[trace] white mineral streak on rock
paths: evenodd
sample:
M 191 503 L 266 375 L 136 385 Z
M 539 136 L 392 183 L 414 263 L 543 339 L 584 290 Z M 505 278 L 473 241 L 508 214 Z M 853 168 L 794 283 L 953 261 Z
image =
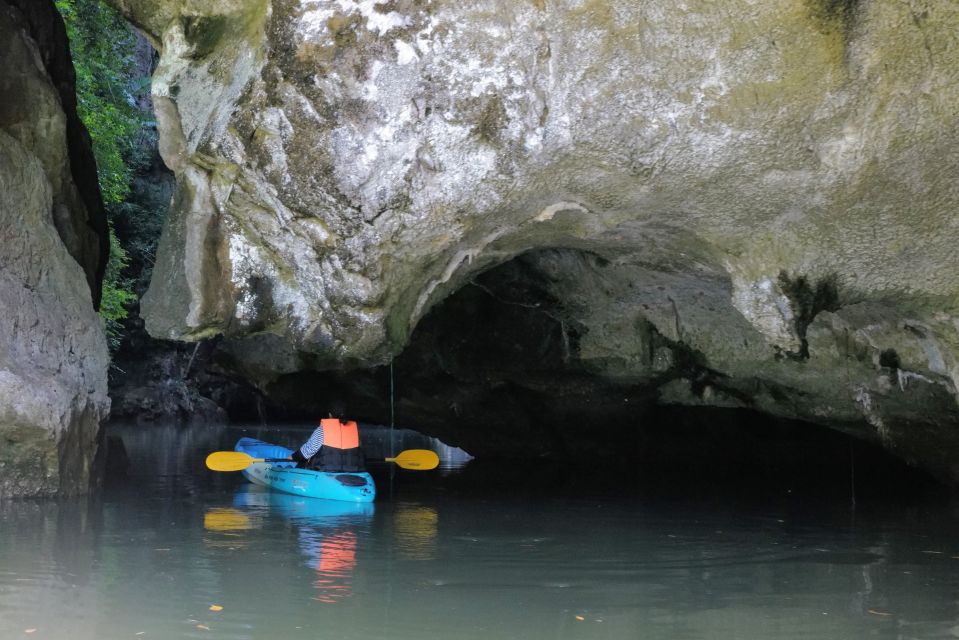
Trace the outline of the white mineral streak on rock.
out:
M 509 79 L 506 69 L 495 65 L 490 65 L 478 59 L 470 59 L 465 66 L 458 67 L 456 72 L 472 78 L 471 83 L 470 95 L 474 98 L 487 93 L 493 93 L 506 87 Z
M 452 278 L 463 265 L 471 266 L 475 258 L 483 252 L 486 247 L 505 234 L 505 230 L 500 230 L 489 234 L 479 241 L 476 246 L 458 251 L 447 264 L 444 270 L 440 276 L 430 281 L 428 285 L 419 297 L 411 315 L 411 323 L 414 324 L 418 321 L 437 287 L 446 283 Z
M 575 202 L 557 202 L 545 208 L 533 218 L 538 222 L 543 222 L 552 220 L 556 213 L 560 211 L 569 210 L 579 211 L 583 213 L 589 213 L 588 209 L 587 209 L 580 204 Z
M 234 289 L 239 292 L 235 300 L 234 317 L 243 327 L 248 327 L 261 319 L 256 315 L 266 309 L 276 309 L 285 321 L 286 327 L 297 339 L 302 339 L 314 320 L 314 313 L 310 302 L 318 294 L 311 285 L 310 268 L 304 268 L 314 260 L 312 252 L 308 255 L 301 255 L 289 266 L 294 274 L 294 278 L 280 277 L 270 261 L 265 259 L 262 251 L 248 240 L 241 231 L 234 231 L 228 238 L 228 252 L 231 268 L 231 279 Z M 270 283 L 270 299 L 260 299 L 251 284 L 256 278 Z
M 192 196 L 185 208 L 187 233 L 184 244 L 184 273 L 187 289 L 186 293 L 189 300 L 189 310 L 186 317 L 186 325 L 193 327 L 203 326 L 202 318 L 205 304 L 204 288 L 204 275 L 205 271 L 202 267 L 206 259 L 206 245 L 210 218 L 213 213 L 213 203 L 207 174 L 190 164 L 180 175 L 179 180 L 189 186 L 187 191 Z
M 258 249 L 247 241 L 240 233 L 232 233 L 228 242 L 232 284 L 239 293 L 236 302 L 234 316 L 241 324 L 249 326 L 255 318 L 257 300 L 254 292 L 249 289 L 249 279 L 258 274 L 264 265 Z
M 288 168 L 288 160 L 285 147 L 295 134 L 294 128 L 284 111 L 278 108 L 267 108 L 255 121 L 257 127 L 258 143 L 269 153 L 269 161 L 263 168 L 274 181 L 285 186 L 291 179 Z
M 304 39 L 314 42 L 332 45 L 334 41 L 328 27 L 328 20 L 335 15 L 339 8 L 327 0 L 301 0 L 300 4 L 303 8 L 298 25 L 298 35 Z
M 828 168 L 843 172 L 847 172 L 860 167 L 862 161 L 868 157 L 865 151 L 867 146 L 863 132 L 850 123 L 844 126 L 841 137 L 825 140 L 819 143 L 817 148 L 820 161 Z
M 375 8 L 379 5 L 387 4 L 388 0 L 362 0 L 358 1 L 344 0 L 300 0 L 300 5 L 304 8 L 299 23 L 301 33 L 306 37 L 315 41 L 318 36 L 326 36 L 329 43 L 333 43 L 328 32 L 328 20 L 338 13 L 348 16 L 357 14 L 365 18 L 366 28 L 381 36 L 393 29 L 409 26 L 409 18 L 395 11 L 382 12 Z
M 163 35 L 162 46 L 163 53 L 151 79 L 151 92 L 154 97 L 161 97 L 170 98 L 175 97 L 171 91 L 171 87 L 177 77 L 188 70 L 190 62 L 187 56 L 190 48 L 186 42 L 181 26 L 177 23 L 171 23 Z
M 876 410 L 869 390 L 864 387 L 858 387 L 855 392 L 854 398 L 861 408 L 863 416 L 870 425 L 874 427 L 883 445 L 889 447 L 894 445 L 891 434 L 880 412 Z
M 397 52 L 397 64 L 402 65 L 406 65 L 419 60 L 419 57 L 413 47 L 407 43 L 401 40 L 395 40 L 393 44 Z
M 376 9 L 377 5 L 387 4 L 388 0 L 362 0 L 358 2 L 347 0 L 338 0 L 338 4 L 344 12 L 359 11 L 367 20 L 367 28 L 381 36 L 395 28 L 405 27 L 409 25 L 409 18 L 395 11 L 383 12 Z
M 959 353 L 954 349 L 950 349 L 951 364 L 948 374 L 952 384 L 951 392 L 955 398 L 958 406 L 959 404 Z M 952 336 L 953 344 L 959 344 L 959 318 L 951 318 L 944 313 L 945 317 L 941 319 L 946 325 L 951 321 L 956 330 L 956 335 Z
M 357 95 L 365 100 L 371 101 L 375 101 L 379 95 L 379 90 L 377 86 L 377 80 L 381 71 L 385 68 L 385 63 L 379 60 L 373 60 L 369 68 L 366 81 L 359 85 Z
M 917 373 L 900 369 L 896 370 L 898 384 L 900 391 L 905 391 L 909 385 L 909 381 L 922 381 L 930 384 L 934 384 L 937 382 L 927 377 Z
M 959 358 L 954 350 L 948 346 L 952 324 L 947 314 L 938 313 L 934 317 L 935 325 L 912 320 L 905 322 L 903 326 L 919 345 L 925 360 L 923 364 L 928 371 L 943 376 L 932 379 L 915 372 L 898 370 L 900 377 L 900 387 L 904 387 L 902 376 L 906 376 L 905 381 L 920 379 L 926 382 L 944 384 L 959 404 Z
M 306 288 L 311 295 L 304 295 L 304 287 L 300 286 L 298 282 L 293 282 L 283 279 L 278 279 L 274 281 L 272 296 L 272 303 L 279 309 L 285 310 L 284 316 L 287 321 L 287 327 L 299 342 L 310 327 L 316 320 L 311 301 L 315 299 L 315 293 Z
M 424 28 L 417 32 L 414 36 L 415 45 L 423 55 L 427 55 L 432 52 L 431 37 L 436 23 L 435 18 L 431 16 Z
M 944 355 L 935 337 L 935 332 L 932 327 L 924 323 L 916 321 L 909 321 L 904 324 L 904 328 L 913 334 L 920 345 L 926 357 L 926 364 L 929 370 L 933 372 L 943 374 L 947 372 Z
M 787 351 L 799 351 L 800 341 L 795 330 L 794 315 L 790 302 L 773 280 L 768 278 L 750 282 L 733 277 L 732 304 L 771 344 Z

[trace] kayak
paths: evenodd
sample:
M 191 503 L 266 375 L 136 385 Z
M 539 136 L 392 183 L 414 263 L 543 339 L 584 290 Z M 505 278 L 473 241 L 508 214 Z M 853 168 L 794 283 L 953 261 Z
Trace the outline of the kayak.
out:
M 369 473 L 333 473 L 296 468 L 293 462 L 255 462 L 241 472 L 250 482 L 281 492 L 305 497 L 363 503 L 372 502 L 375 497 L 375 484 Z M 287 458 L 294 452 L 290 449 L 244 436 L 236 444 L 234 450 L 245 453 L 255 458 Z

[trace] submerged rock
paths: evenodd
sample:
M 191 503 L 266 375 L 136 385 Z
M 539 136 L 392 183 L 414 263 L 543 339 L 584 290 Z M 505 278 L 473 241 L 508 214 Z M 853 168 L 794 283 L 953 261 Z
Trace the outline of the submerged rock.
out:
M 220 333 L 238 340 L 229 357 L 265 389 L 302 371 L 382 365 L 399 353 L 428 312 L 482 273 L 515 260 L 549 301 L 570 362 L 608 389 L 637 384 L 653 391 L 653 402 L 737 406 L 828 424 L 873 441 L 953 482 L 959 481 L 959 259 L 957 239 L 959 105 L 959 8 L 948 0 L 933 0 L 920 7 L 891 0 L 840 3 L 811 0 L 704 2 L 414 2 L 267 0 L 113 0 L 154 40 L 163 55 L 152 82 L 164 160 L 177 173 L 178 187 L 143 310 L 149 331 L 159 337 L 192 341 Z
M 107 394 L 108 351 L 101 323 L 94 309 L 90 282 L 98 295 L 103 259 L 97 228 L 106 229 L 94 169 L 91 184 L 80 181 L 95 165 L 76 169 L 72 163 L 79 158 L 93 161 L 89 146 L 83 147 L 82 127 L 58 90 L 62 82 L 72 92 L 72 75 L 64 30 L 52 2 L 27 2 L 22 13 L 16 0 L 0 0 L 0 263 L 0 496 L 71 495 L 89 490 L 100 425 L 110 409 Z

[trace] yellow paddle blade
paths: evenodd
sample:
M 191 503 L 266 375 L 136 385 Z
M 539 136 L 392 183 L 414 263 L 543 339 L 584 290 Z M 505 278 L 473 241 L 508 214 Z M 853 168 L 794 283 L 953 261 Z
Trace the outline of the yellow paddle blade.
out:
M 246 453 L 233 451 L 220 451 L 209 454 L 206 459 L 206 466 L 210 469 L 216 471 L 239 471 L 245 469 L 253 463 L 259 461 Z
M 416 470 L 428 470 L 436 468 L 439 463 L 439 456 L 434 452 L 429 450 L 419 449 L 410 449 L 402 452 L 394 458 L 386 458 L 386 462 L 394 462 L 402 468 Z

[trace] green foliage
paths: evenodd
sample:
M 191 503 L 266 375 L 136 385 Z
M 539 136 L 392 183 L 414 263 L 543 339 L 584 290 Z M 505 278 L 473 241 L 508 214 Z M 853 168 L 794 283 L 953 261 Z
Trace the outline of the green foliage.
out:
M 143 140 L 146 116 L 138 106 L 134 96 L 144 88 L 144 79 L 136 74 L 135 56 L 137 40 L 134 31 L 118 12 L 100 0 L 56 0 L 56 5 L 66 24 L 76 76 L 78 114 L 91 135 L 101 191 L 110 221 L 110 255 L 104 279 L 100 312 L 112 352 L 119 348 L 128 306 L 137 300 L 132 281 L 122 275 L 130 261 L 127 250 L 121 245 L 114 231 L 115 224 L 126 212 L 133 179 L 146 163 Z
M 122 321 L 128 317 L 127 305 L 135 301 L 137 297 L 129 288 L 131 283 L 122 277 L 122 273 L 128 264 L 128 257 L 127 253 L 120 244 L 111 226 L 110 231 L 110 254 L 104 279 L 100 311 L 111 352 L 115 351 L 120 345 L 123 330 Z
M 103 199 L 107 205 L 121 202 L 127 194 L 134 169 L 136 143 L 143 125 L 143 116 L 134 99 L 134 56 L 136 40 L 133 30 L 117 12 L 99 0 L 56 0 L 56 5 L 63 16 L 67 27 L 76 74 L 76 86 L 79 115 L 91 134 Z
M 165 184 L 153 184 L 146 180 L 134 180 L 130 199 L 117 205 L 115 221 L 116 233 L 124 245 L 129 259 L 127 271 L 132 275 L 131 283 L 133 291 L 140 295 L 145 292 L 149 284 L 158 243 L 164 219 L 157 213 L 166 210 L 170 196 Z

